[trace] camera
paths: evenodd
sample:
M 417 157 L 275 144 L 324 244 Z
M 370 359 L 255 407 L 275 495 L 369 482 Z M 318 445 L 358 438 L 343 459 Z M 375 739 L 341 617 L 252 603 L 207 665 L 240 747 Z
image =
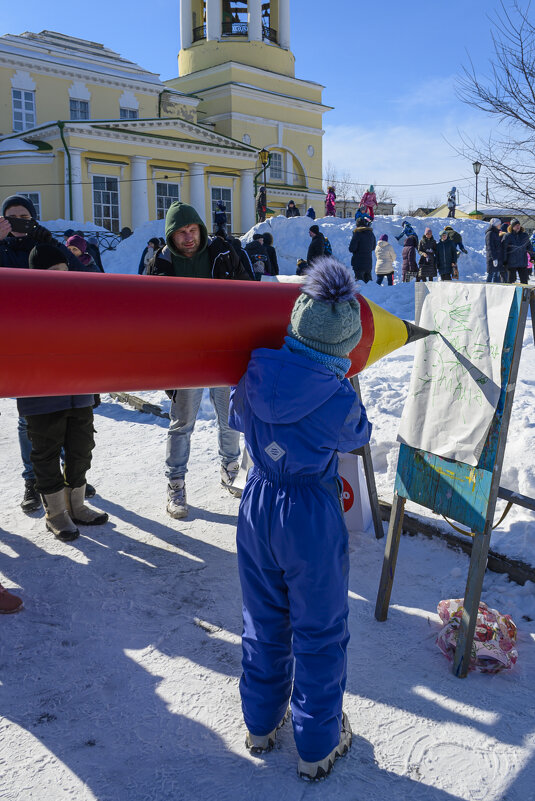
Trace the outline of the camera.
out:
M 37 222 L 33 218 L 27 219 L 23 218 L 19 218 L 7 216 L 6 218 L 10 224 L 12 231 L 19 233 L 29 233 L 35 230 L 38 226 Z

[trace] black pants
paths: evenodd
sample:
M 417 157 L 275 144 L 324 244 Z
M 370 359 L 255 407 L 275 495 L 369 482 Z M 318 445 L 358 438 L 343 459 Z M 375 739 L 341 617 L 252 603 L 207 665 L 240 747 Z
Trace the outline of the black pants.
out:
M 62 489 L 66 485 L 72 488 L 81 487 L 86 481 L 85 476 L 90 467 L 94 442 L 93 407 L 70 409 L 44 414 L 26 416 L 29 437 L 32 444 L 31 459 L 36 479 L 36 489 L 43 494 L 52 494 Z M 60 454 L 63 447 L 65 455 L 64 475 L 62 474 L 60 464 Z
M 354 268 L 355 277 L 357 281 L 362 281 L 366 283 L 372 280 L 371 271 L 361 270 Z
M 384 277 L 388 278 L 387 279 L 387 284 L 390 286 L 394 285 L 393 284 L 393 279 L 394 275 L 393 273 L 390 273 L 386 274 L 378 275 L 376 283 L 381 286 Z
M 508 283 L 515 283 L 517 272 L 520 283 L 528 284 L 529 274 L 528 268 L 527 267 L 523 268 L 512 269 L 508 270 Z
M 433 277 L 429 276 L 417 276 L 416 281 L 417 282 L 427 282 L 425 281 L 433 282 Z
M 455 218 L 455 207 L 450 209 L 449 209 L 447 217 L 450 218 Z

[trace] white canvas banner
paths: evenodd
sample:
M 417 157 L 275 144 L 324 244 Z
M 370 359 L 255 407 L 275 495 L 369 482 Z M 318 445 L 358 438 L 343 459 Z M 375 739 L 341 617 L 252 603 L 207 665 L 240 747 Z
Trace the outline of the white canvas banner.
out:
M 417 342 L 408 396 L 401 419 L 398 440 L 412 447 L 475 466 L 480 456 L 501 393 L 501 360 L 505 333 L 515 288 L 499 284 L 476 284 L 443 282 L 416 286 L 425 294 L 418 324 L 437 333 Z

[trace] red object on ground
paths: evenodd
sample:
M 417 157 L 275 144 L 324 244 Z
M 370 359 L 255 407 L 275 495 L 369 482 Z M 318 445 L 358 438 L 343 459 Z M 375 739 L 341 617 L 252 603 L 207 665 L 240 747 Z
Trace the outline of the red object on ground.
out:
M 23 608 L 23 604 L 22 599 L 10 592 L 0 584 L 0 614 L 8 614 L 16 612 Z
M 21 397 L 229 385 L 236 384 L 244 373 L 252 350 L 259 347 L 277 348 L 282 345 L 294 302 L 299 292 L 299 284 L 214 280 L 28 270 L 1 268 L 0 273 L 0 397 Z M 374 314 L 383 311 L 359 295 L 363 332 L 361 341 L 351 354 L 352 367 L 348 375 L 354 375 L 366 365 L 375 336 Z M 390 351 L 406 343 L 406 332 L 403 339 L 388 347 Z M 384 311 L 397 324 L 403 322 Z

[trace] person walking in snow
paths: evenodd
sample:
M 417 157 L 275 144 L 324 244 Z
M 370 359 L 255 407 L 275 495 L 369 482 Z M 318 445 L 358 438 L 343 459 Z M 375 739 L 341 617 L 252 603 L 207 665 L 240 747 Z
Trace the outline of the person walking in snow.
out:
M 245 250 L 248 255 L 254 270 L 256 280 L 259 282 L 264 274 L 269 275 L 271 267 L 268 252 L 264 242 L 264 238 L 262 233 L 255 233 L 251 242 L 245 244 Z
M 364 407 L 345 375 L 351 365 L 348 356 L 361 339 L 362 331 L 356 283 L 345 265 L 325 257 L 311 267 L 293 308 L 284 346 L 278 350 L 262 348 L 253 351 L 246 373 L 231 394 L 229 425 L 245 434 L 245 442 L 254 464 L 243 492 L 237 524 L 237 554 L 243 600 L 242 673 L 240 689 L 246 733 L 246 747 L 257 755 L 272 749 L 278 728 L 286 721 L 289 700 L 298 756 L 298 776 L 312 781 L 324 778 L 330 771 L 336 758 L 345 754 L 351 745 L 351 726 L 342 706 L 346 682 L 348 633 L 348 536 L 341 503 L 337 452 L 349 452 L 369 442 L 371 428 Z
M 506 283 L 508 276 L 503 264 L 504 256 L 503 238 L 500 234 L 501 219 L 497 218 L 492 218 L 485 233 L 486 264 L 487 276 L 486 283 Z
M 456 196 L 457 191 L 454 185 L 449 192 L 447 196 L 448 218 L 455 218 L 455 214 L 457 202 L 457 194 Z
M 315 211 L 313 207 L 310 207 L 307 209 L 306 216 L 313 220 L 317 219 L 316 218 L 316 214 Z
M 138 267 L 138 274 L 147 274 L 148 272 L 150 263 L 160 246 L 158 237 L 154 237 L 149 239 L 142 253 Z
M 357 210 L 355 213 L 355 221 L 358 226 L 359 221 L 363 219 L 367 219 L 367 220 L 371 221 L 371 219 L 365 207 L 361 205 Z
M 416 279 L 417 282 L 423 281 L 424 282 L 428 281 L 432 282 L 437 275 L 436 258 L 436 253 L 437 243 L 433 236 L 431 228 L 427 227 L 418 245 L 418 253 L 420 257 L 418 265 L 418 273 Z
M 413 227 L 408 220 L 403 220 L 402 225 L 402 232 L 394 238 L 399 242 L 402 238 L 406 238 L 412 235 L 417 239 L 417 234 Z
M 190 205 L 175 200 L 167 211 L 165 223 L 166 246 L 154 257 L 150 267 L 150 274 L 180 278 L 225 279 L 251 280 L 251 276 L 243 266 L 233 247 L 226 241 L 218 237 L 209 240 L 207 229 L 196 210 Z M 171 399 L 170 418 L 167 441 L 166 474 L 168 480 L 166 512 L 175 519 L 185 518 L 188 514 L 185 480 L 190 453 L 190 442 L 203 394 L 203 388 L 168 390 Z M 229 387 L 210 388 L 210 400 L 217 416 L 221 484 L 235 496 L 238 491 L 231 486 L 239 470 L 239 435 L 228 426 Z
M 367 218 L 363 218 L 355 228 L 348 248 L 352 255 L 351 262 L 355 275 L 356 279 L 366 283 L 372 280 L 373 255 L 377 242 L 373 231 Z
M 418 265 L 416 259 L 417 247 L 418 241 L 416 235 L 409 235 L 406 240 L 402 252 L 402 282 L 409 282 L 417 277 L 418 271 Z
M 294 200 L 290 200 L 287 205 L 285 214 L 286 218 L 298 217 L 300 214 L 299 210 L 295 204 Z
M 451 281 L 455 271 L 458 278 L 457 263 L 457 250 L 454 244 L 450 238 L 447 231 L 444 228 L 440 233 L 440 238 L 437 244 L 437 268 L 440 275 L 441 281 Z
M 310 267 L 316 259 L 325 255 L 325 238 L 318 225 L 315 224 L 309 227 L 309 234 L 311 241 L 308 248 L 306 261 Z
M 334 186 L 329 186 L 327 192 L 325 200 L 325 216 L 336 216 L 336 195 Z
M 377 284 L 381 285 L 384 278 L 386 276 L 388 285 L 392 287 L 394 276 L 394 263 L 396 259 L 396 254 L 394 249 L 388 241 L 388 234 L 382 234 L 375 249 L 376 261 L 375 271 L 377 276 Z
M 90 394 L 65 396 L 17 398 L 18 413 L 26 419 L 28 434 L 31 444 L 31 459 L 36 481 L 36 489 L 41 495 L 45 509 L 46 528 L 58 539 L 64 542 L 70 542 L 79 536 L 77 525 L 97 526 L 106 523 L 109 516 L 85 505 L 86 485 L 86 474 L 90 467 L 92 452 L 95 444 L 93 436 L 94 426 L 93 408 L 96 396 Z M 69 271 L 63 252 L 57 246 L 47 243 L 36 244 L 29 255 L 29 269 Z M 64 454 L 64 468 L 62 472 L 60 461 L 62 450 Z
M 535 254 L 530 239 L 529 235 L 525 232 L 518 219 L 512 219 L 508 229 L 508 233 L 503 237 L 504 259 L 504 265 L 507 269 L 508 273 L 508 283 L 515 283 L 517 279 L 517 274 L 519 282 L 527 285 L 529 278 L 527 263 L 528 252 L 534 258 Z
M 268 267 L 270 276 L 275 276 L 279 275 L 279 268 L 276 250 L 273 244 L 273 236 L 270 232 L 266 231 L 263 233 L 264 245 L 267 252 L 269 263 Z
M 360 206 L 363 207 L 367 215 L 371 221 L 373 221 L 375 209 L 378 204 L 375 191 L 374 190 L 374 186 L 370 185 L 367 191 L 363 195 L 360 201 Z

